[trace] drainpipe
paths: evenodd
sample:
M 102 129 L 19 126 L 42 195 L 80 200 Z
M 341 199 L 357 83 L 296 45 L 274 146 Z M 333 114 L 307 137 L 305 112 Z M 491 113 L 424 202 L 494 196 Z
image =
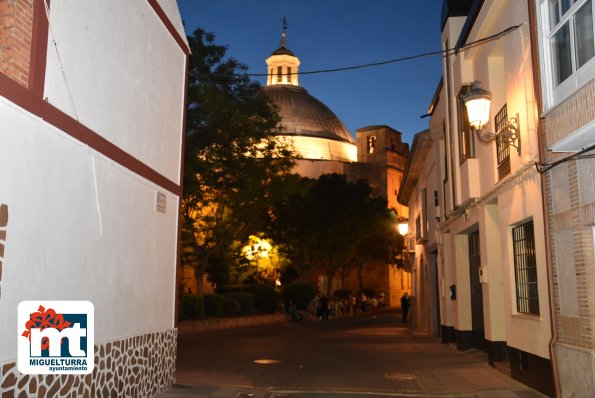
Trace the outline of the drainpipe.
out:
M 561 392 L 555 348 L 558 340 L 557 328 L 557 324 L 553 275 L 553 266 L 550 230 L 550 223 L 548 211 L 547 196 L 547 182 L 546 173 L 540 173 L 541 186 L 542 192 L 542 207 L 544 223 L 544 234 L 546 250 L 546 265 L 548 281 L 548 293 L 551 325 L 551 333 L 552 337 L 549 343 L 549 350 L 552 370 L 554 393 L 556 397 L 561 397 Z M 533 71 L 534 89 L 534 96 L 537 104 L 539 116 L 537 123 L 537 137 L 539 152 L 539 163 L 545 164 L 545 142 L 542 113 L 543 109 L 540 68 L 539 67 L 538 52 L 536 6 L 535 0 L 528 0 L 527 4 L 528 6 L 532 67 Z

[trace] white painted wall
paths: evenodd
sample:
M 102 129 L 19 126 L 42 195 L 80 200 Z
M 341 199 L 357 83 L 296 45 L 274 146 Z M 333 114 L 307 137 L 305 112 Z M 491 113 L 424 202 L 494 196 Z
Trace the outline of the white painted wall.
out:
M 183 123 L 183 103 L 185 64 L 185 55 L 146 0 L 108 0 L 100 1 L 82 0 L 76 1 L 52 0 L 50 12 L 50 42 L 48 46 L 45 94 L 49 102 L 172 181 L 179 184 L 181 157 L 181 131 Z M 165 3 L 169 14 L 173 13 L 170 1 Z M 60 64 L 56 51 L 56 46 L 59 54 Z
M 177 4 L 177 0 L 156 0 L 159 4 L 183 41 L 187 44 L 188 43 L 184 27 Z
M 167 196 L 166 214 L 155 210 L 156 193 L 160 190 L 152 184 L 91 150 L 63 133 L 0 97 L 0 203 L 8 204 L 9 216 L 1 286 L 0 311 L 0 362 L 16 359 L 17 319 L 17 304 L 23 300 L 88 300 L 95 304 L 95 339 L 97 343 L 132 335 L 172 328 L 174 323 L 176 248 L 178 203 L 175 196 L 163 191 Z
M 550 315 L 548 292 L 548 277 L 547 273 L 543 213 L 541 198 L 541 185 L 540 178 L 535 171 L 530 175 L 526 175 L 522 183 L 514 188 L 503 192 L 499 197 L 500 209 L 502 252 L 503 252 L 502 261 L 505 297 L 509 297 L 505 302 L 507 316 L 507 333 L 508 345 L 540 356 L 544 358 L 549 358 L 549 342 L 551 338 Z M 540 315 L 532 315 L 518 314 L 516 310 L 516 295 L 511 228 L 529 219 L 533 220 L 534 228 Z

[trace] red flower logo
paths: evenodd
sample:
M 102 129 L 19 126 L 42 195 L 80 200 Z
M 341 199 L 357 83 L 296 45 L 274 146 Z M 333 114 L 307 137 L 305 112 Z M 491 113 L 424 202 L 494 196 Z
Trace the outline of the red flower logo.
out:
M 26 322 L 25 326 L 26 330 L 22 334 L 22 336 L 27 337 L 31 342 L 31 329 L 36 328 L 42 330 L 49 328 L 56 328 L 60 331 L 72 325 L 70 322 L 64 320 L 64 316 L 61 314 L 57 314 L 56 311 L 50 308 L 46 309 L 40 305 L 37 312 L 32 313 L 29 320 Z M 45 336 L 42 340 L 42 350 L 49 348 L 49 339 Z

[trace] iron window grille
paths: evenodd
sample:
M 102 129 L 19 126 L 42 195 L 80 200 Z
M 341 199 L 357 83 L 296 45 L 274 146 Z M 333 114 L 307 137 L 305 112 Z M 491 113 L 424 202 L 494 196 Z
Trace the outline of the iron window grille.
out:
M 511 172 L 510 160 L 510 147 L 507 141 L 501 134 L 496 136 L 496 146 L 498 167 L 498 177 L 500 180 Z M 508 121 L 507 108 L 507 104 L 505 104 L 495 117 L 495 131 L 499 132 L 507 125 Z
M 533 220 L 513 228 L 512 232 L 516 290 L 517 312 L 526 314 L 539 315 L 539 306 L 538 289 L 536 257 Z

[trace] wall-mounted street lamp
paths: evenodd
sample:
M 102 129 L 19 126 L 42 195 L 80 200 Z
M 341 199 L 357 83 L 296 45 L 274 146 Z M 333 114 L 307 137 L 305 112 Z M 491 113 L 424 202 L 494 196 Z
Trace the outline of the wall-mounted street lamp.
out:
M 490 116 L 490 109 L 492 94 L 488 91 L 481 88 L 481 82 L 474 81 L 471 88 L 467 93 L 463 95 L 463 100 L 467 109 L 468 117 L 470 126 L 475 130 L 480 142 L 488 143 L 498 138 L 502 140 L 509 145 L 517 149 L 517 153 L 520 155 L 519 115 L 517 114 L 509 119 L 502 121 L 501 126 L 496 133 L 483 128 L 488 124 Z
M 398 225 L 398 231 L 401 236 L 406 237 L 408 233 L 408 223 L 401 223 L 399 224 Z
M 409 231 L 407 219 L 403 217 L 400 221 L 396 227 L 399 234 L 403 237 L 404 241 L 404 245 L 400 253 L 396 255 L 397 265 L 398 267 L 403 269 L 408 272 L 410 272 L 410 267 L 408 267 L 410 255 L 408 248 L 408 241 L 409 237 L 408 233 Z

